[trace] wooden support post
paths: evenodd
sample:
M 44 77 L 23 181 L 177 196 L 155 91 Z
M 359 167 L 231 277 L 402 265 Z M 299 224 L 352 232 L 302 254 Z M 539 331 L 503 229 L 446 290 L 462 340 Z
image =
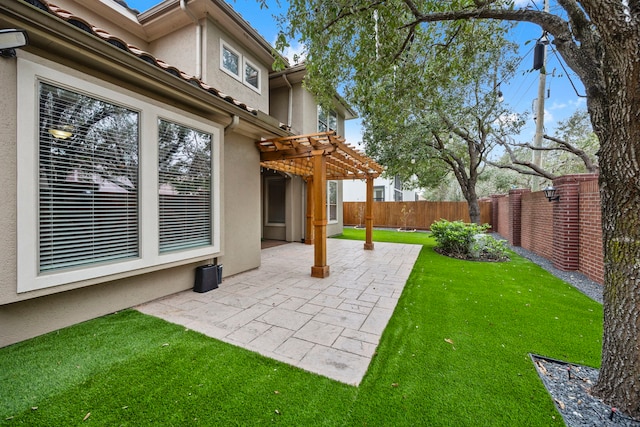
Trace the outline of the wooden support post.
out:
M 365 217 L 366 239 L 364 245 L 365 250 L 374 250 L 374 244 L 372 240 L 373 228 L 373 177 L 367 175 L 366 184 L 366 192 L 365 213 Z
M 324 278 L 329 276 L 330 270 L 327 264 L 326 245 L 327 232 L 326 227 L 327 223 L 326 200 L 326 158 L 324 150 L 316 150 L 312 152 L 313 158 L 313 179 L 314 227 L 314 265 L 311 269 L 311 277 Z
M 306 214 L 305 237 L 305 244 L 310 245 L 314 244 L 314 191 L 313 178 L 309 177 L 306 181 Z

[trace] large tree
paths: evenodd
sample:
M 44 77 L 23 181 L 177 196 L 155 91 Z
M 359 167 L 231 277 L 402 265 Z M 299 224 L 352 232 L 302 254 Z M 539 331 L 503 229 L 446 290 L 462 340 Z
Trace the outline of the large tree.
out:
M 298 33 L 308 50 L 310 89 L 326 93 L 344 79 L 369 80 L 373 86 L 377 80 L 380 59 L 402 60 L 403 52 L 419 46 L 455 44 L 455 28 L 464 22 L 484 19 L 535 23 L 546 32 L 553 46 L 584 84 L 587 96 L 587 106 L 593 128 L 600 141 L 599 159 L 605 275 L 604 294 L 604 331 L 602 363 L 599 380 L 593 391 L 607 402 L 636 417 L 640 417 L 640 286 L 640 63 L 640 0 L 556 0 L 548 13 L 536 7 L 516 8 L 511 0 L 463 0 L 447 1 L 425 0 L 291 0 L 288 15 L 292 34 Z M 452 78 L 460 76 L 459 69 L 454 69 L 458 74 L 447 74 Z
M 598 165 L 596 157 L 596 153 L 599 147 L 598 140 L 592 130 L 590 120 L 586 110 L 576 110 L 571 116 L 558 124 L 555 135 L 543 135 L 544 144 L 538 148 L 530 143 L 518 143 L 508 138 L 500 138 L 499 143 L 505 150 L 505 156 L 498 161 L 488 162 L 493 166 L 504 169 L 510 169 L 524 175 L 537 176 L 552 180 L 562 175 L 577 173 L 598 173 Z M 546 154 L 542 164 L 536 164 L 531 160 L 533 151 L 540 151 Z

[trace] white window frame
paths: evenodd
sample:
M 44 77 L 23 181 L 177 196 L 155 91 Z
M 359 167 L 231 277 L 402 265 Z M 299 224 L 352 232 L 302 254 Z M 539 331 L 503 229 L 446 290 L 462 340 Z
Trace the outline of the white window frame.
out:
M 260 68 L 251 61 L 244 57 L 243 62 L 243 83 L 248 87 L 258 93 L 261 93 L 261 72 Z M 246 80 L 246 72 L 247 66 L 248 66 L 256 70 L 258 74 L 257 77 L 257 82 L 258 86 L 257 87 L 253 85 Z
M 241 53 L 221 38 L 220 41 L 220 69 L 228 75 L 241 82 L 247 87 L 261 95 L 262 81 L 262 69 L 254 62 Z M 236 74 L 224 67 L 224 50 L 226 49 L 238 57 L 238 74 Z M 247 65 L 258 71 L 257 81 L 258 85 L 257 87 L 249 83 L 246 79 L 246 71 Z
M 322 123 L 327 127 L 326 131 L 333 131 L 337 132 L 339 124 L 339 117 L 336 110 L 332 109 L 326 111 L 322 106 L 318 105 L 317 108 L 317 131 L 321 132 L 320 131 L 320 123 Z M 334 114 L 336 121 L 334 130 L 330 126 L 330 118 Z
M 334 224 L 339 222 L 339 215 L 338 208 L 339 202 L 338 181 L 334 180 L 327 180 L 327 198 L 326 202 L 327 212 L 327 220 L 328 224 Z M 335 205 L 335 215 L 336 215 L 334 219 L 331 218 L 331 208 L 332 204 L 330 204 L 330 186 L 335 185 L 336 202 Z
M 222 39 L 220 39 L 220 69 L 227 74 L 231 76 L 238 81 L 242 81 L 242 74 L 244 70 L 244 66 L 243 57 L 240 52 L 233 48 L 227 43 Z M 232 71 L 224 67 L 224 51 L 225 49 L 234 54 L 238 57 L 238 74 L 236 74 Z
M 18 123 L 17 134 L 17 213 L 17 292 L 21 293 L 63 285 L 72 284 L 76 287 L 139 274 L 143 271 L 153 271 L 168 265 L 178 265 L 212 258 L 221 252 L 220 168 L 221 144 L 222 133 L 220 127 L 196 116 L 159 104 L 152 100 L 63 66 L 26 53 L 17 62 L 18 103 L 17 110 Z M 139 257 L 113 262 L 39 273 L 38 261 L 39 243 L 38 218 L 39 164 L 39 127 L 38 118 L 39 98 L 38 81 L 42 81 L 80 93 L 120 105 L 140 112 L 139 159 L 139 233 L 140 244 Z M 158 117 L 168 118 L 175 122 L 212 134 L 212 175 L 211 179 L 212 203 L 212 245 L 163 254 L 159 253 L 158 168 Z M 39 61 L 33 63 L 28 58 Z

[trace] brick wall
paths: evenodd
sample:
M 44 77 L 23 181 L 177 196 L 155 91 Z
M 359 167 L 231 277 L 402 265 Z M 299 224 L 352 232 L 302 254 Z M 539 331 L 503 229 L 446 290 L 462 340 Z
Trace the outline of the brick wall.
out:
M 580 247 L 579 270 L 592 280 L 600 283 L 604 282 L 603 252 L 601 222 L 601 210 L 599 189 L 597 181 L 594 180 L 580 183 L 580 196 L 579 207 L 580 215 L 579 219 L 580 233 Z
M 553 253 L 553 203 L 549 202 L 541 191 L 523 195 L 521 207 L 521 246 L 526 249 L 548 259 L 552 259 Z
M 491 196 L 494 230 L 513 244 L 524 248 L 550 260 L 556 268 L 566 271 L 579 271 L 600 284 L 604 282 L 600 201 L 597 174 L 578 174 L 563 176 L 553 181 L 560 199 L 550 203 L 541 191 L 532 193 L 527 190 L 511 190 L 508 196 L 502 195 Z

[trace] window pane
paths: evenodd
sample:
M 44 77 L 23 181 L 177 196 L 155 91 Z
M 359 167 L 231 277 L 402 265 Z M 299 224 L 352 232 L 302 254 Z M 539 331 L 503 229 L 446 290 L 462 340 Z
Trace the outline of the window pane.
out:
M 239 70 L 239 56 L 227 48 L 223 46 L 223 67 L 232 73 L 239 76 L 240 75 Z
M 160 119 L 159 124 L 159 216 L 160 234 L 159 241 L 161 253 L 183 249 L 209 245 L 212 243 L 211 150 L 212 136 L 213 135 Z
M 257 90 L 259 87 L 259 71 L 255 68 L 249 64 L 245 64 L 245 82 L 250 85 L 256 88 Z
M 328 124 L 329 130 L 337 131 L 337 113 L 334 111 L 330 111 L 328 117 Z
M 317 106 L 318 114 L 318 131 L 320 132 L 324 132 L 328 130 L 327 123 L 327 118 L 326 114 L 321 106 Z
M 327 205 L 328 209 L 327 213 L 329 221 L 337 221 L 338 217 L 337 216 L 337 181 L 329 181 L 327 191 Z
M 139 114 L 117 105 L 45 83 L 39 83 L 39 268 L 41 272 L 127 258 L 134 258 L 139 256 L 138 221 L 138 170 Z

